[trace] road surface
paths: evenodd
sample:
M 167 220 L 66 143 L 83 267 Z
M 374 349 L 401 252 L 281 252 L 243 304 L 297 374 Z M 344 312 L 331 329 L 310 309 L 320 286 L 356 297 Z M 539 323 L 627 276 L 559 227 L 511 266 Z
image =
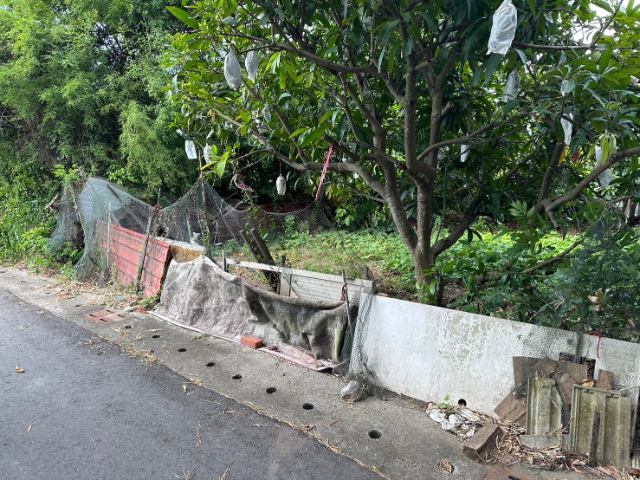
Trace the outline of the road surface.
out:
M 185 378 L 161 365 L 149 365 L 122 352 L 119 347 L 100 339 L 78 326 L 22 301 L 5 290 L 0 290 L 0 479 L 16 480 L 129 479 L 169 480 L 178 478 L 194 480 L 277 479 L 380 479 L 378 475 L 360 466 L 351 459 L 334 453 L 306 435 L 209 390 L 190 383 L 184 391 Z

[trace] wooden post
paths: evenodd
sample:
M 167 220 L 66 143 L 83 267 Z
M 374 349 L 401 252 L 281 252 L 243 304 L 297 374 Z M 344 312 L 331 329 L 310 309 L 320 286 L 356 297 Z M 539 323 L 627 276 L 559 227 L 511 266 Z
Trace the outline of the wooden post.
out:
M 263 262 L 268 264 L 275 265 L 275 262 L 263 239 L 260 236 L 256 229 L 252 228 L 250 232 L 263 258 Z
M 146 254 L 150 236 L 153 222 L 157 214 L 160 210 L 160 206 L 156 205 L 153 209 L 149 217 L 147 225 L 145 238 L 138 267 L 136 279 L 136 289 L 139 294 L 143 289 L 141 283 L 142 276 L 144 268 L 146 258 Z
M 368 267 L 366 266 L 365 265 L 362 269 L 362 273 L 363 279 L 368 280 L 370 279 L 370 271 Z
M 249 249 L 256 260 L 261 263 L 267 263 L 263 261 L 262 254 L 259 247 L 254 243 L 245 230 L 240 230 L 240 233 L 243 239 L 246 243 Z M 273 289 L 277 292 L 277 288 L 278 274 L 275 272 L 262 271 L 263 274 Z M 271 264 L 275 266 L 275 263 L 269 253 L 269 257 L 271 258 Z M 256 235 L 253 236 L 260 238 L 256 231 Z

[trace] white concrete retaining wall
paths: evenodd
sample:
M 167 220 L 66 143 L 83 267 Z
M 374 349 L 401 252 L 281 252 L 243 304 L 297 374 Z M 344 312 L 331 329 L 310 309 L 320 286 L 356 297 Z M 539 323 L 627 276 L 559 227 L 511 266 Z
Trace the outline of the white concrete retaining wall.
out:
M 561 353 L 575 353 L 577 334 L 566 331 L 435 307 L 373 295 L 367 317 L 358 320 L 351 362 L 351 371 L 367 374 L 374 383 L 396 392 L 426 401 L 443 402 L 448 395 L 453 405 L 460 398 L 466 399 L 470 408 L 492 414 L 493 410 L 514 386 L 512 356 L 521 356 L 558 358 Z M 596 378 L 599 368 L 613 372 L 615 388 L 640 386 L 640 344 L 602 338 L 597 359 L 597 337 L 583 335 L 581 356 L 596 359 Z M 631 392 L 637 397 L 637 388 Z

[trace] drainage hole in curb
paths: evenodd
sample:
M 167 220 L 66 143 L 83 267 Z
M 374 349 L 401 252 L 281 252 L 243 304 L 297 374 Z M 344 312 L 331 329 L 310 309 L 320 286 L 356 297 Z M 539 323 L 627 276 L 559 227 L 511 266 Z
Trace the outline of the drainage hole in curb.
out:
M 178 352 L 185 352 L 188 350 L 185 348 L 182 348 L 178 349 Z
M 272 394 L 276 392 L 277 391 L 276 387 L 270 387 L 266 389 L 266 391 L 268 394 Z
M 206 364 L 207 367 L 211 367 L 215 366 L 215 363 L 214 362 L 210 362 Z
M 382 433 L 379 431 L 374 429 L 369 431 L 368 434 L 371 439 L 378 439 L 382 437 Z
M 157 338 L 160 338 L 160 335 L 152 335 L 152 337 L 150 337 L 155 339 Z
M 303 404 L 303 409 L 307 410 L 311 410 L 314 409 L 314 405 L 310 403 L 307 403 Z
M 233 378 L 231 379 L 238 380 L 242 379 L 242 375 L 241 374 L 237 374 L 231 377 Z

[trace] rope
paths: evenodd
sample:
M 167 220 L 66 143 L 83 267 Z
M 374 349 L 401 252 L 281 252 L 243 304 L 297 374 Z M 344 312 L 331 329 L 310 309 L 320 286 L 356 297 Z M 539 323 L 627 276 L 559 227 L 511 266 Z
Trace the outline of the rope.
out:
M 327 154 L 324 165 L 317 192 L 316 195 L 316 201 L 319 199 L 322 189 L 323 184 L 326 174 L 333 149 L 333 146 L 331 145 Z
M 601 332 L 597 331 L 592 331 L 588 334 L 591 336 L 596 336 L 598 337 L 597 350 L 597 359 L 601 358 L 600 357 L 599 353 L 601 341 L 603 336 Z

